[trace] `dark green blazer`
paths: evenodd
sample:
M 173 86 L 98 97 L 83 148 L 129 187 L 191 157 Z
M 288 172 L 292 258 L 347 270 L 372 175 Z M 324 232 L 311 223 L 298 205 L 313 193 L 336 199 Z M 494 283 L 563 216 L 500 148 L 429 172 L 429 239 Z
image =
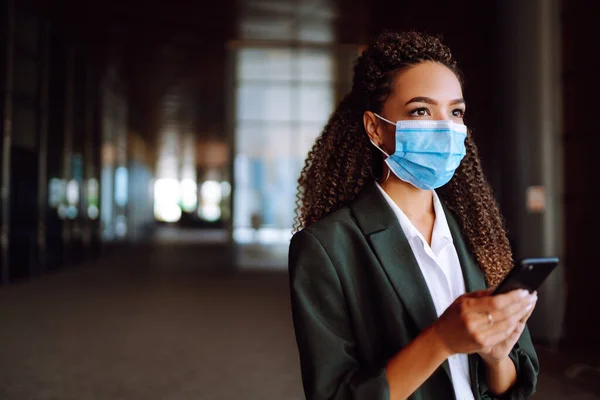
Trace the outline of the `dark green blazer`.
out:
M 353 399 L 376 400 L 389 399 L 389 388 L 385 373 L 386 362 L 438 318 L 422 273 L 397 218 L 374 184 L 365 189 L 349 207 L 344 207 L 294 235 L 290 246 L 289 263 L 293 319 L 299 351 L 304 389 L 307 399 Z M 527 327 L 510 355 L 516 367 L 519 382 L 502 398 L 517 399 L 528 399 L 535 390 L 538 371 L 538 360 Z M 456 220 L 446 208 L 446 215 L 463 271 L 467 292 L 486 288 L 484 275 L 477 265 L 462 236 Z M 455 399 L 447 360 L 410 398 L 416 400 Z M 470 355 L 469 360 L 472 389 L 476 399 L 495 399 L 487 387 L 483 362 L 478 355 Z

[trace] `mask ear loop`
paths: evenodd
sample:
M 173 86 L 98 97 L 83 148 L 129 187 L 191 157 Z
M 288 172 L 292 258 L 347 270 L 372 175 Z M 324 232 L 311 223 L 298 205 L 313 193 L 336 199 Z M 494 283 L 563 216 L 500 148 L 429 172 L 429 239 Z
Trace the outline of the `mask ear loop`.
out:
M 385 168 L 387 169 L 387 173 L 385 179 L 382 181 L 380 181 L 381 178 L 378 179 L 373 173 L 372 167 L 369 168 L 370 170 L 371 175 L 374 179 L 376 181 L 380 184 L 384 183 L 389 179 L 391 170 L 390 169 L 384 161 Z M 388 153 L 381 148 L 370 139 L 371 144 L 387 157 L 389 157 Z
M 387 165 L 386 163 L 385 168 L 387 169 L 387 173 L 386 178 L 382 181 L 378 182 L 381 184 L 385 183 L 389 178 L 390 176 L 390 169 Z
M 388 179 L 389 179 L 391 170 L 390 170 L 389 166 L 385 163 L 384 163 L 387 170 L 386 178 L 382 181 L 378 181 L 376 177 L 374 175 L 371 167 L 371 174 L 376 181 L 381 184 L 385 183 Z M 374 146 L 388 158 L 390 157 L 389 154 L 380 147 L 370 139 L 371 142 L 373 146 Z M 396 124 L 388 119 L 384 118 L 376 113 L 373 113 L 376 117 L 392 125 L 396 126 Z

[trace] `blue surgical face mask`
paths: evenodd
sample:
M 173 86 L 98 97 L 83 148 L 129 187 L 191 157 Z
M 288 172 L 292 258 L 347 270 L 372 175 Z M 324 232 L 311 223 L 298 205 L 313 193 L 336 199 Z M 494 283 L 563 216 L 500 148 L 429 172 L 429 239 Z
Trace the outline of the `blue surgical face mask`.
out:
M 385 161 L 390 170 L 400 179 L 411 184 L 416 187 L 425 190 L 431 190 L 439 188 L 449 182 L 466 154 L 465 141 L 467 134 L 467 126 L 448 120 L 402 120 L 394 123 L 376 114 L 377 118 L 396 126 L 395 139 L 395 152 L 390 155 L 383 150 L 371 140 L 374 146 L 387 156 Z

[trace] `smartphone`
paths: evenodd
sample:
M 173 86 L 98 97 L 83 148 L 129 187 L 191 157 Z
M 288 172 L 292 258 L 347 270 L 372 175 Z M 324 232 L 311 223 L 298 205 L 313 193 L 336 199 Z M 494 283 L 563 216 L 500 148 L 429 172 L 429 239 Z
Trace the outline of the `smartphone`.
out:
M 527 258 L 520 260 L 499 285 L 495 289 L 492 294 L 494 295 L 506 293 L 518 289 L 525 289 L 531 292 L 536 291 L 556 267 L 558 266 L 559 258 Z

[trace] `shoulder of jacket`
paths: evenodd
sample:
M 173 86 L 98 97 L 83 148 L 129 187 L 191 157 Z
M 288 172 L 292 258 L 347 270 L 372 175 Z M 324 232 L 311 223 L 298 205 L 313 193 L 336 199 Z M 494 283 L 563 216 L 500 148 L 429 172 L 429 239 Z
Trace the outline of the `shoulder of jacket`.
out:
M 349 207 L 345 206 L 326 216 L 320 220 L 310 225 L 297 233 L 303 232 L 307 233 L 316 238 L 323 244 L 330 242 L 333 240 L 338 241 L 346 235 L 359 230 Z

